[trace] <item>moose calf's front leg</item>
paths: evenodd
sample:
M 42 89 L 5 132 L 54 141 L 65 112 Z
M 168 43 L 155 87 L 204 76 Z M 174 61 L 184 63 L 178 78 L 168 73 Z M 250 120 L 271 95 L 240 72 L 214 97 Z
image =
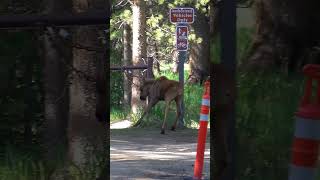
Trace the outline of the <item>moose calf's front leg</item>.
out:
M 153 99 L 151 99 L 149 104 L 148 105 L 140 118 L 137 122 L 133 127 L 137 127 L 141 122 L 144 117 L 151 109 L 158 101 Z

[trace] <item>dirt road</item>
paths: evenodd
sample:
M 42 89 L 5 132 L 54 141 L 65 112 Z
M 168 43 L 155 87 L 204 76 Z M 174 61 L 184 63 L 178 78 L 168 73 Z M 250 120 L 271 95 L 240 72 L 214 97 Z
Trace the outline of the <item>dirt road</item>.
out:
M 167 179 L 174 180 L 183 179 L 187 177 L 192 177 L 193 173 L 193 166 L 196 154 L 196 146 L 198 131 L 194 129 L 178 129 L 176 132 L 167 130 L 165 135 L 161 135 L 159 128 L 148 129 L 134 128 L 127 129 L 111 129 L 110 149 L 111 151 L 111 165 L 110 174 L 111 180 L 119 180 L 134 179 L 138 180 L 157 179 Z M 204 168 L 203 172 L 205 179 L 209 179 L 210 175 L 210 145 L 209 128 L 208 130 L 207 142 L 206 147 Z

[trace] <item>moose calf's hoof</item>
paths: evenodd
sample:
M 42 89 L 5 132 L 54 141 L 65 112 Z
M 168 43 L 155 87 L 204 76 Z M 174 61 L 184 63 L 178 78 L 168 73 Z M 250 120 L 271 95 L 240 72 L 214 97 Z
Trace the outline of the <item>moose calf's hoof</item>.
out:
M 171 130 L 174 131 L 177 129 L 174 127 L 172 127 Z
M 165 134 L 165 132 L 162 128 L 161 133 L 161 134 Z

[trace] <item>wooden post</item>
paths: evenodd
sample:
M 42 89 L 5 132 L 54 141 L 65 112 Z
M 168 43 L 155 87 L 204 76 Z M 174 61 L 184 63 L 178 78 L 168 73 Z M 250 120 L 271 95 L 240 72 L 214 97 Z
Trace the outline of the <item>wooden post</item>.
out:
M 213 179 L 220 180 L 235 180 L 235 118 L 235 109 L 236 87 L 236 33 L 236 4 L 235 0 L 225 0 L 223 1 L 218 1 L 219 11 L 218 13 L 221 42 L 221 63 L 213 65 L 210 72 L 212 81 L 212 101 L 213 103 L 211 116 L 212 120 L 213 145 L 215 147 L 211 149 L 213 155 L 214 163 L 211 164 L 213 169 Z
M 236 0 L 225 0 L 221 2 L 221 9 L 219 22 L 221 31 L 220 30 L 221 42 L 221 59 L 222 73 L 224 69 L 226 73 L 222 76 L 225 80 L 221 81 L 223 89 L 222 90 L 222 98 L 225 99 L 225 107 L 226 113 L 223 114 L 221 121 L 227 121 L 227 130 L 226 134 L 227 140 L 227 171 L 226 176 L 222 179 L 231 180 L 235 179 L 235 144 L 235 124 L 236 120 L 235 109 L 236 87 Z
M 153 69 L 153 57 L 149 57 L 146 59 L 148 60 L 147 63 L 148 63 L 147 66 L 147 78 L 154 78 Z

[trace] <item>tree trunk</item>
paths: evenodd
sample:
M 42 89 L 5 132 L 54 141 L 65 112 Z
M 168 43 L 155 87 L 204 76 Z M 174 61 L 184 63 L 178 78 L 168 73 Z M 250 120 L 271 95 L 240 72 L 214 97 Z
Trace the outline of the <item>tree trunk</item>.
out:
M 246 63 L 248 68 L 253 69 L 259 67 L 259 69 L 263 68 L 261 69 L 269 68 L 274 65 L 275 60 L 276 56 L 276 52 L 274 44 L 275 38 L 273 29 L 274 27 L 273 21 L 271 15 L 266 17 L 266 13 L 267 14 L 272 13 L 270 8 L 271 6 L 271 2 L 266 2 L 262 0 L 260 0 L 255 2 L 256 10 L 256 33 L 254 39 L 253 44 L 249 53 L 249 59 Z M 274 13 L 273 16 L 275 15 Z
M 177 50 L 175 48 L 172 53 L 172 58 L 174 65 L 172 68 L 173 73 L 176 73 L 174 74 L 178 73 L 178 67 L 179 61 L 178 54 L 179 54 Z
M 123 40 L 123 56 L 123 65 L 126 66 L 132 65 L 132 58 L 131 39 L 131 29 L 130 25 L 126 23 L 125 25 L 124 23 Z M 124 102 L 125 106 L 130 106 L 126 108 L 130 108 L 131 100 L 131 95 L 132 77 L 130 72 L 129 71 L 125 71 L 124 76 L 123 88 L 124 90 Z
M 155 64 L 156 68 L 155 68 L 157 71 L 159 75 L 161 75 L 160 62 L 158 51 L 158 45 L 156 41 L 155 44 L 155 57 L 156 61 Z
M 214 39 L 216 36 L 219 30 L 218 22 L 219 6 L 217 0 L 210 0 L 209 5 L 210 9 L 209 14 L 209 25 L 210 39 Z
M 209 47 L 210 42 L 210 38 L 208 37 L 209 33 L 209 24 L 206 19 L 206 16 L 202 13 L 198 11 L 196 11 L 197 20 L 193 23 L 193 25 L 197 38 L 201 38 L 203 42 L 199 43 L 192 43 L 190 50 L 190 73 L 188 78 L 188 82 L 192 84 L 199 82 L 202 83 L 202 82 L 209 74 L 209 63 L 210 45 Z
M 67 68 L 65 65 L 65 63 L 70 61 L 71 55 L 71 48 L 66 46 L 65 44 L 58 44 L 59 48 L 65 49 L 65 52 L 69 51 L 69 56 L 64 56 L 60 53 L 54 41 L 55 37 L 54 32 L 46 31 L 43 38 L 44 56 L 44 87 L 45 95 L 44 102 L 45 106 L 44 111 L 45 111 L 44 134 L 44 143 L 46 151 L 45 156 L 48 162 L 57 160 L 58 152 L 59 152 L 57 148 L 62 148 L 66 147 L 66 130 L 68 119 L 68 98 L 69 100 L 67 81 Z M 54 13 L 67 11 L 71 11 L 71 5 L 70 1 L 64 1 L 46 0 L 46 7 L 43 13 Z M 62 145 L 59 147 L 57 145 Z
M 228 127 L 229 124 L 225 114 L 229 112 L 228 101 L 230 101 L 227 96 L 225 96 L 226 92 L 222 91 L 227 88 L 229 84 L 230 84 L 228 80 L 224 79 L 225 74 L 228 73 L 225 67 L 220 64 L 214 64 L 212 68 L 211 74 L 213 78 L 214 85 L 210 93 L 215 95 L 214 98 L 213 105 L 214 113 L 211 113 L 212 120 L 216 123 L 213 124 L 213 130 L 212 132 L 214 137 L 212 142 L 214 147 L 212 155 L 213 157 L 213 163 L 210 167 L 214 167 L 212 177 L 215 179 L 221 180 L 223 176 L 225 176 L 227 172 L 228 162 L 228 145 L 227 141 Z
M 272 1 L 260 0 L 255 2 L 256 14 L 256 32 L 252 47 L 246 59 L 249 59 L 242 68 L 249 70 L 270 70 L 274 71 L 274 67 L 287 72 L 301 70 L 301 66 L 306 63 L 312 61 L 308 57 L 313 48 L 319 44 L 320 38 L 319 32 L 320 28 L 319 21 L 320 23 L 320 15 L 317 11 L 316 7 L 320 5 L 319 2 L 314 0 L 301 2 L 296 0 L 290 1 L 287 0 L 283 1 L 270 0 Z
M 70 106 L 68 130 L 69 150 L 68 158 L 77 165 L 81 167 L 90 160 L 95 160 L 95 162 L 107 158 L 106 156 L 100 157 L 95 157 L 96 152 L 103 152 L 106 139 L 108 134 L 105 123 L 107 121 L 105 112 L 107 112 L 106 106 L 107 96 L 106 87 L 107 89 L 106 75 L 107 62 L 105 51 L 93 51 L 92 49 L 99 49 L 106 46 L 100 38 L 105 36 L 104 31 L 106 27 L 82 26 L 74 29 L 74 33 L 73 44 L 88 47 L 91 49 L 80 48 L 78 47 L 73 47 L 73 60 L 72 64 L 76 71 L 84 73 L 86 75 L 81 77 L 79 73 L 73 73 L 70 88 Z M 92 10 L 97 10 L 99 7 L 106 11 L 107 5 L 107 1 L 79 0 L 73 0 L 73 8 L 76 13 Z
M 133 20 L 132 31 L 133 35 L 132 52 L 132 58 L 133 65 L 142 65 L 143 63 L 142 57 L 146 60 L 146 30 L 145 32 L 146 26 L 145 4 L 145 0 L 134 0 L 133 3 L 132 8 L 133 14 L 132 16 Z M 144 103 L 139 98 L 140 94 L 139 92 L 140 80 L 141 79 L 137 78 L 142 76 L 140 72 L 140 71 L 135 70 L 137 71 L 133 71 L 133 79 L 132 90 L 131 107 L 132 111 L 134 114 L 138 113 L 138 109 L 143 107 Z
M 32 83 L 33 71 L 34 65 L 34 61 L 31 57 L 28 62 L 27 60 L 25 63 L 26 69 L 24 77 L 25 77 L 24 82 L 26 83 L 25 90 L 24 105 L 25 103 L 24 118 L 24 142 L 27 146 L 31 146 L 32 144 L 33 135 L 32 131 L 32 127 L 33 111 L 32 113 L 33 107 L 33 100 Z
M 152 69 L 153 69 L 151 74 L 149 74 L 153 79 L 154 77 L 154 69 L 156 69 L 159 75 L 160 73 L 161 75 L 160 68 L 159 58 L 158 51 L 158 45 L 157 40 L 156 40 L 152 38 L 147 39 L 149 40 L 146 42 L 147 48 L 147 56 L 153 58 Z M 147 1 L 147 7 L 146 5 L 147 10 L 149 7 L 149 11 L 148 13 L 149 15 L 153 15 L 155 13 L 151 7 L 153 7 L 153 1 Z

